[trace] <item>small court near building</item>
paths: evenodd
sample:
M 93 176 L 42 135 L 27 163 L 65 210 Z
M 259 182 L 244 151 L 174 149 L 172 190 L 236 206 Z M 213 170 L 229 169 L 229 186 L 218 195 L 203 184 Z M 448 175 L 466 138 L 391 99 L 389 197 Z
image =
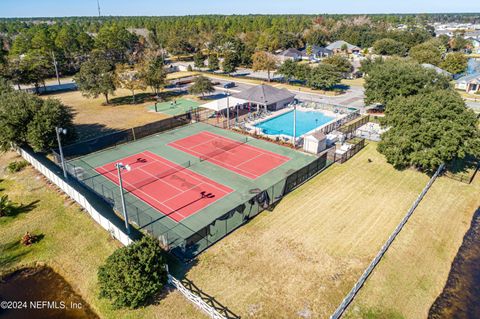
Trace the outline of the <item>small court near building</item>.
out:
M 120 163 L 131 168 L 121 172 L 125 195 L 128 218 L 133 225 L 161 240 L 164 245 L 182 258 L 190 259 L 280 199 L 292 189 L 327 166 L 326 156 L 319 158 L 275 144 L 202 123 L 196 123 L 182 126 L 132 141 L 115 143 L 107 136 L 85 143 L 85 147 L 102 144 L 102 150 L 70 159 L 67 164 L 68 172 L 112 205 L 121 217 L 122 211 L 118 173 L 115 164 Z M 104 142 L 113 147 L 103 149 Z M 76 149 L 82 149 L 77 144 Z
M 148 110 L 152 112 L 162 113 L 168 115 L 174 116 L 184 114 L 192 110 L 197 109 L 201 104 L 193 100 L 185 99 L 173 99 L 169 101 L 158 103 L 156 103 L 147 107 Z

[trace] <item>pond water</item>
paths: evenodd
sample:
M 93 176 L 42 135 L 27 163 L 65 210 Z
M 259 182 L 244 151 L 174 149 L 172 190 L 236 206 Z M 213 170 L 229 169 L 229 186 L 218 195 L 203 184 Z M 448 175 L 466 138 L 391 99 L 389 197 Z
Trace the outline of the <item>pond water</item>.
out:
M 27 268 L 21 269 L 3 277 L 0 281 L 0 300 L 2 307 L 0 307 L 0 318 L 5 319 L 9 318 L 14 319 L 32 318 L 39 319 L 49 318 L 82 319 L 98 318 L 85 301 L 73 291 L 72 287 L 58 274 L 48 267 L 41 267 L 37 268 Z M 13 307 L 21 307 L 25 309 L 10 309 Z
M 480 59 L 475 58 L 471 58 L 468 60 L 467 73 L 468 74 L 480 73 Z
M 470 228 L 464 237 L 463 242 L 453 262 L 448 279 L 443 291 L 433 304 L 429 312 L 429 319 L 448 319 L 452 318 L 465 319 L 476 319 L 480 318 L 480 207 L 474 215 Z

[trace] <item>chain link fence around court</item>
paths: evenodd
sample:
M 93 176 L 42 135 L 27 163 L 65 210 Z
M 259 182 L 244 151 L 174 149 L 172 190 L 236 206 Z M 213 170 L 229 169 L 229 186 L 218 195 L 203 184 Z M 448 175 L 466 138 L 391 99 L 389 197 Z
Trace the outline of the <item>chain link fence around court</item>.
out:
M 63 148 L 63 152 L 66 159 L 71 159 L 99 151 L 105 149 L 115 147 L 119 145 L 134 141 L 151 135 L 173 129 L 180 126 L 190 123 L 191 117 L 190 113 L 183 114 L 143 125 L 100 136 L 95 138 L 64 146 Z M 58 151 L 56 148 L 53 153 L 57 161 L 59 161 Z

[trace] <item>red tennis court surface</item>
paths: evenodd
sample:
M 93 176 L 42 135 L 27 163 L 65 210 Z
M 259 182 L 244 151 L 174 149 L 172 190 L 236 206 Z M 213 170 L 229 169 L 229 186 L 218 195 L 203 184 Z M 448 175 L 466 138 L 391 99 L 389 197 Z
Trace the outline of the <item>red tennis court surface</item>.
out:
M 192 155 L 201 158 L 251 179 L 257 178 L 288 161 L 290 158 L 237 141 L 207 131 L 203 131 L 194 135 L 169 143 L 168 145 Z
M 118 185 L 118 179 L 117 170 L 114 164 L 120 162 L 124 165 L 130 164 L 131 170 L 122 172 L 123 188 L 158 210 L 165 215 L 178 222 L 211 204 L 228 194 L 232 192 L 232 189 L 211 180 L 205 177 L 150 152 L 146 151 L 105 165 L 101 167 L 96 168 L 96 171 Z

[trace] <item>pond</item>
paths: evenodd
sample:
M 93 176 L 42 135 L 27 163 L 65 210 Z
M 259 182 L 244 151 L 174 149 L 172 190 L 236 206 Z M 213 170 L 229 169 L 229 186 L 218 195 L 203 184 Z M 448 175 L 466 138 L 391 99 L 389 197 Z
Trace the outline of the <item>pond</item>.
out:
M 443 291 L 433 304 L 429 312 L 429 319 L 450 319 L 448 318 L 475 319 L 480 318 L 480 207 L 474 215 L 470 228 L 464 237 L 463 242 L 453 262 L 447 282 Z
M 39 267 L 35 268 L 23 268 L 5 276 L 0 281 L 0 318 L 4 319 L 9 318 L 13 319 L 28 318 L 42 319 L 45 318 L 83 319 L 98 318 L 85 301 L 73 291 L 72 287 L 58 274 L 48 267 Z

